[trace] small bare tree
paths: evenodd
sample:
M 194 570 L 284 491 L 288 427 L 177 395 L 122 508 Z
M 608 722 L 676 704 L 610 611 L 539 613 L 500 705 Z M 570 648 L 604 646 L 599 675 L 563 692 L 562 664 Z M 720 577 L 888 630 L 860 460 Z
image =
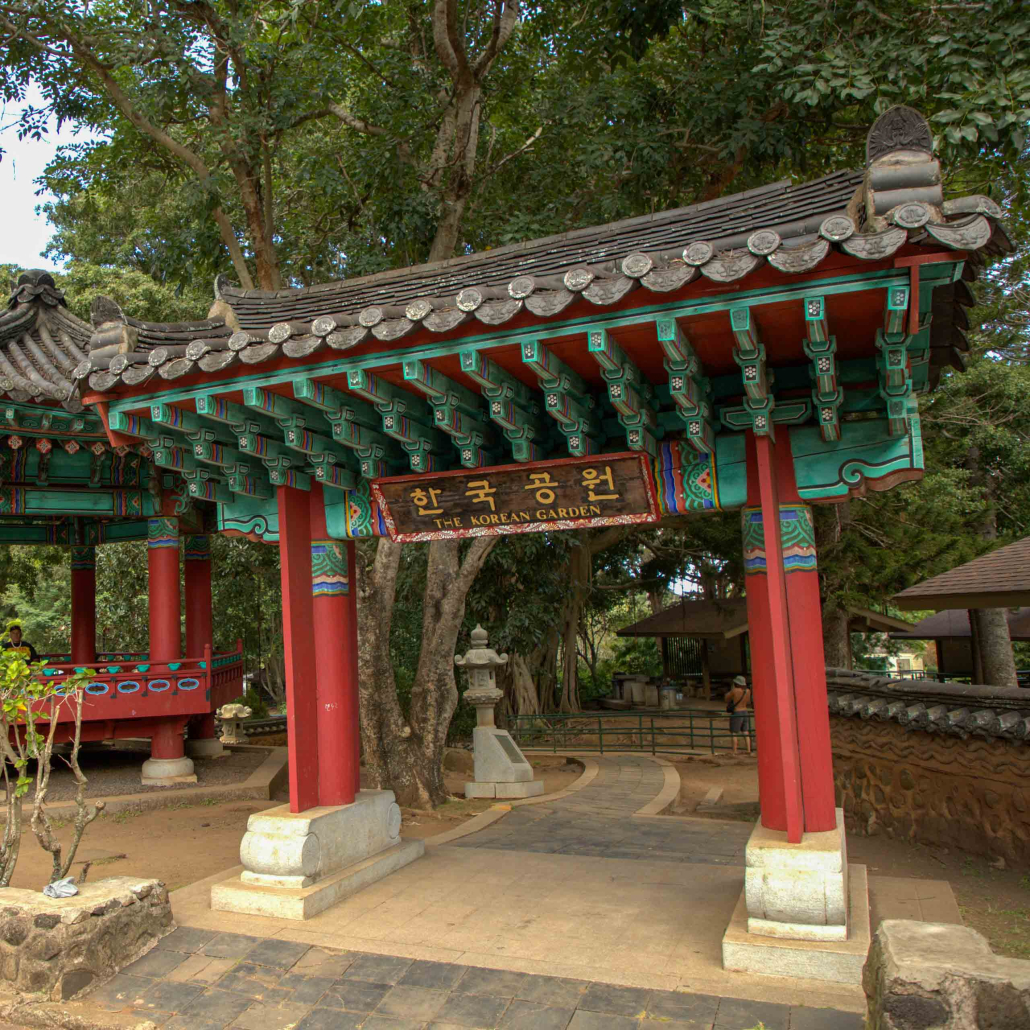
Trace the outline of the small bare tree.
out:
M 0 887 L 9 887 L 20 853 L 24 799 L 31 786 L 35 786 L 30 824 L 39 843 L 54 858 L 50 883 L 67 876 L 85 829 L 103 810 L 104 802 L 96 802 L 90 811 L 86 801 L 87 781 L 78 763 L 84 696 L 88 673 L 79 673 L 59 681 L 49 675 L 45 661 L 29 662 L 18 648 L 0 649 L 0 752 L 3 758 L 2 773 L 6 796 L 6 820 L 0 852 Z M 77 781 L 76 805 L 77 809 L 72 839 L 67 849 L 55 838 L 52 823 L 45 809 L 54 748 L 62 707 L 74 705 L 74 731 L 70 756 L 64 757 Z M 36 762 L 35 776 L 29 775 L 28 768 L 31 760 Z M 80 877 L 80 882 L 85 881 L 88 865 Z

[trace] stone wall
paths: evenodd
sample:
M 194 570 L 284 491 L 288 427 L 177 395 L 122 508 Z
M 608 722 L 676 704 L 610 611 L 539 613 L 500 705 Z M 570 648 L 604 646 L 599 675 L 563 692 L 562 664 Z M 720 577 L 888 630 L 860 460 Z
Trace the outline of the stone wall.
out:
M 947 736 L 908 728 L 896 722 L 830 716 L 837 804 L 844 808 L 848 829 L 862 833 L 884 832 L 899 838 L 958 848 L 994 858 L 1003 857 L 1011 866 L 1030 867 L 1030 744 L 1006 739 Z
M 78 895 L 65 899 L 49 899 L 40 892 L 15 888 L 0 888 L 0 978 L 18 991 L 40 993 L 54 1001 L 67 1000 L 96 981 L 111 976 L 136 959 L 158 939 L 172 929 L 172 914 L 167 890 L 161 882 L 120 876 L 82 885 Z

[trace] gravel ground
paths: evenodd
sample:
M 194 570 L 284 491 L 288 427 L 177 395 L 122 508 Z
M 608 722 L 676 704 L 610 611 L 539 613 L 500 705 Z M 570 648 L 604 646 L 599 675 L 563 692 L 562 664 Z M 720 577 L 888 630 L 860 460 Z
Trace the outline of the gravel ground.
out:
M 140 780 L 142 763 L 149 757 L 149 748 L 144 741 L 139 749 L 124 745 L 84 748 L 80 753 L 80 766 L 88 781 L 87 797 L 99 798 L 125 794 L 160 792 L 169 788 L 142 786 Z M 241 782 L 247 779 L 267 757 L 269 750 L 263 749 L 245 752 L 232 752 L 222 758 L 194 760 L 198 784 L 176 784 L 176 789 L 200 788 Z M 47 801 L 73 800 L 75 795 L 75 781 L 70 770 L 59 756 L 54 756 Z M 29 765 L 29 775 L 35 775 L 35 765 Z M 0 786 L 0 798 L 4 794 Z

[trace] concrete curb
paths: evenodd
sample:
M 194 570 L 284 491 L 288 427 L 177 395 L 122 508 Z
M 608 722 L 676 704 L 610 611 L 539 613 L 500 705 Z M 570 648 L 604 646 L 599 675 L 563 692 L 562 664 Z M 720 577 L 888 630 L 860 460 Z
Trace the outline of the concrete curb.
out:
M 580 777 L 566 788 L 548 795 L 542 795 L 531 798 L 513 800 L 507 803 L 496 805 L 452 829 L 424 839 L 424 843 L 429 847 L 444 845 L 486 828 L 504 817 L 513 807 L 551 802 L 566 797 L 588 785 L 598 775 L 599 765 L 593 759 L 576 757 L 576 761 L 583 765 L 584 770 Z
M 270 800 L 284 782 L 288 782 L 287 747 L 233 746 L 233 750 L 270 750 L 268 757 L 247 779 L 239 783 L 184 789 L 172 789 L 91 799 L 105 801 L 104 815 L 109 815 L 128 811 L 143 812 L 186 803 L 190 805 L 211 801 L 215 803 L 226 801 L 247 799 Z M 77 805 L 72 801 L 50 803 L 46 807 L 52 819 L 75 814 Z M 6 811 L 0 808 L 0 826 L 6 822 Z
M 662 789 L 656 797 L 632 814 L 632 818 L 658 816 L 678 797 L 680 789 L 680 777 L 678 772 L 671 762 L 656 756 L 644 756 L 662 766 L 664 777 L 664 784 Z

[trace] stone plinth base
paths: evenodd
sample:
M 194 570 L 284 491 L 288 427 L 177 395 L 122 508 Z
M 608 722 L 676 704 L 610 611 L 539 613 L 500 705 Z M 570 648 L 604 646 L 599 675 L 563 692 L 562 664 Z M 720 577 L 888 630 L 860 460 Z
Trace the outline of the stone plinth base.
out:
M 850 933 L 846 940 L 794 940 L 748 932 L 748 911 L 745 893 L 741 894 L 722 942 L 723 967 L 728 970 L 784 977 L 798 977 L 839 983 L 858 984 L 862 983 L 862 971 L 870 943 L 870 923 L 867 870 L 864 865 L 851 865 L 849 879 Z
M 212 887 L 212 909 L 304 920 L 425 853 L 423 842 L 400 840 L 401 815 L 392 791 L 360 790 L 352 805 L 316 808 L 293 814 L 286 805 L 251 815 L 240 849 L 241 861 L 245 868 L 238 880 L 225 881 Z
M 173 786 L 179 784 L 197 782 L 193 761 L 187 757 L 168 759 L 151 758 L 144 762 L 141 772 L 141 781 L 143 786 Z
M 78 895 L 64 899 L 50 899 L 38 891 L 7 887 L 3 891 L 3 917 L 0 929 L 0 967 L 2 979 L 19 991 L 41 993 L 55 1001 L 67 1000 L 95 982 L 110 977 L 135 960 L 174 926 L 168 894 L 160 881 L 120 876 L 81 885 Z
M 185 748 L 188 755 L 194 758 L 210 758 L 221 757 L 228 754 L 220 740 L 216 738 L 202 738 L 198 739 L 186 739 Z
M 425 848 L 423 840 L 403 840 L 374 856 L 343 869 L 304 888 L 270 887 L 234 879 L 214 885 L 211 890 L 212 910 L 301 920 L 312 918 L 338 902 L 392 873 L 423 855 Z
M 829 941 L 848 939 L 847 893 L 848 869 L 842 809 L 836 809 L 837 827 L 831 831 L 804 834 L 801 843 L 788 843 L 785 832 L 768 829 L 757 823 L 746 849 L 745 893 L 749 933 L 789 939 Z
M 543 781 L 502 782 L 474 782 L 465 783 L 465 798 L 483 798 L 516 799 L 539 796 L 543 794 Z

